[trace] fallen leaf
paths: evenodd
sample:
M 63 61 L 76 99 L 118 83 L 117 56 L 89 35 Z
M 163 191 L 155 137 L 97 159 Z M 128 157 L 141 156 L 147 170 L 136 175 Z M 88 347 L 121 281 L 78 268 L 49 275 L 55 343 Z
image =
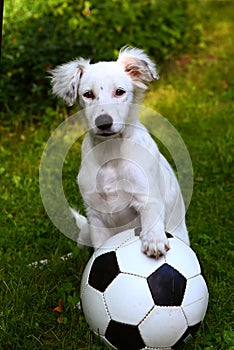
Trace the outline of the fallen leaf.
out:
M 221 82 L 225 91 L 226 90 L 229 88 L 229 85 L 227 81 L 223 80 L 221 80 Z
M 63 312 L 63 306 L 62 299 L 59 299 L 58 302 L 58 306 L 55 307 L 53 311 L 61 313 Z
M 58 317 L 57 320 L 58 323 L 63 323 L 63 317 Z

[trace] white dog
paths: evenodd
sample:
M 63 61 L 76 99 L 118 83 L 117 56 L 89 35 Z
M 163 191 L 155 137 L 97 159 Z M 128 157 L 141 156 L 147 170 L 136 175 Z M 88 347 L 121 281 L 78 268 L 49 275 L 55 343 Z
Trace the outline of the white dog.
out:
M 150 82 L 159 78 L 154 64 L 141 49 L 125 47 L 120 50 L 118 61 L 92 63 L 88 60 L 81 58 L 57 67 L 51 71 L 52 79 L 53 93 L 62 98 L 70 105 L 78 101 L 83 110 L 88 123 L 89 131 L 85 137 L 82 147 L 82 162 L 78 177 L 78 182 L 82 196 L 86 206 L 88 220 L 72 209 L 77 225 L 80 230 L 79 243 L 83 245 L 91 245 L 97 248 L 109 237 L 128 228 L 140 228 L 140 235 L 142 242 L 142 250 L 149 256 L 158 257 L 165 254 L 169 247 L 166 231 L 171 233 L 189 244 L 189 239 L 185 223 L 185 208 L 178 182 L 170 166 L 166 160 L 160 153 L 157 146 L 145 128 L 138 120 L 138 106 L 147 88 L 146 83 Z

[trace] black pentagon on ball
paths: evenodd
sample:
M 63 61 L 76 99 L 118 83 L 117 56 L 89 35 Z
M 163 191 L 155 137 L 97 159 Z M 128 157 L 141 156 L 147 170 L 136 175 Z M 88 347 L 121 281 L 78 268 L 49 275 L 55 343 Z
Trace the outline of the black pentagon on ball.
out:
M 138 327 L 133 325 L 129 325 L 118 322 L 111 320 L 109 324 L 105 333 L 105 338 L 114 346 L 120 350 L 137 350 L 141 349 L 145 347 L 145 343 L 144 343 L 139 331 Z
M 91 268 L 88 281 L 89 285 L 101 292 L 104 292 L 108 286 L 114 279 L 119 273 L 120 271 L 117 260 L 116 255 L 114 251 L 113 251 L 101 255 L 96 258 Z
M 167 232 L 165 232 L 165 233 L 168 239 L 169 238 L 174 238 L 174 237 L 171 233 Z
M 147 280 L 153 299 L 156 305 L 161 306 L 180 306 L 182 302 L 184 295 L 186 287 L 186 278 L 171 266 L 169 264 L 165 263 L 148 277 Z
M 193 337 L 193 336 L 197 331 L 199 328 L 201 324 L 201 322 L 200 322 L 195 325 L 188 327 L 187 329 L 178 342 L 173 346 L 173 350 L 177 350 L 181 349 L 181 347 L 188 343 Z

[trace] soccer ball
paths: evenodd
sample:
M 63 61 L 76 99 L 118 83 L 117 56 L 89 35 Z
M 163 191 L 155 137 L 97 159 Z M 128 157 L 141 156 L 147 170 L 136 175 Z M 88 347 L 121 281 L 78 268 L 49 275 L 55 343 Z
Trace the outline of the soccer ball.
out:
M 85 268 L 81 283 L 81 304 L 86 320 L 90 327 L 110 348 L 123 350 L 158 349 L 177 349 L 183 344 L 187 343 L 198 328 L 205 315 L 208 303 L 208 290 L 204 279 L 201 274 L 200 266 L 196 256 L 192 249 L 180 240 L 168 234 L 170 249 L 165 256 L 158 259 L 147 257 L 141 250 L 141 241 L 134 230 L 127 230 L 108 239 L 101 248 L 95 251 Z

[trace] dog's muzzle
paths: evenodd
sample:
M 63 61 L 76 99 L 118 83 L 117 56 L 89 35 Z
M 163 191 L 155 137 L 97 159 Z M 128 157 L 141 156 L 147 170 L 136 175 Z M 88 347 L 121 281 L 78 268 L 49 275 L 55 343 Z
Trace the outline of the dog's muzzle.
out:
M 113 118 L 108 114 L 102 114 L 98 116 L 95 121 L 95 125 L 97 129 L 97 130 L 96 136 L 103 138 L 116 136 L 120 134 L 122 130 L 118 131 L 117 132 L 113 130 Z
M 112 126 L 113 122 L 113 120 L 111 116 L 107 114 L 103 114 L 101 115 L 100 115 L 96 118 L 95 123 L 96 127 L 101 131 L 105 132 L 109 132 Z

